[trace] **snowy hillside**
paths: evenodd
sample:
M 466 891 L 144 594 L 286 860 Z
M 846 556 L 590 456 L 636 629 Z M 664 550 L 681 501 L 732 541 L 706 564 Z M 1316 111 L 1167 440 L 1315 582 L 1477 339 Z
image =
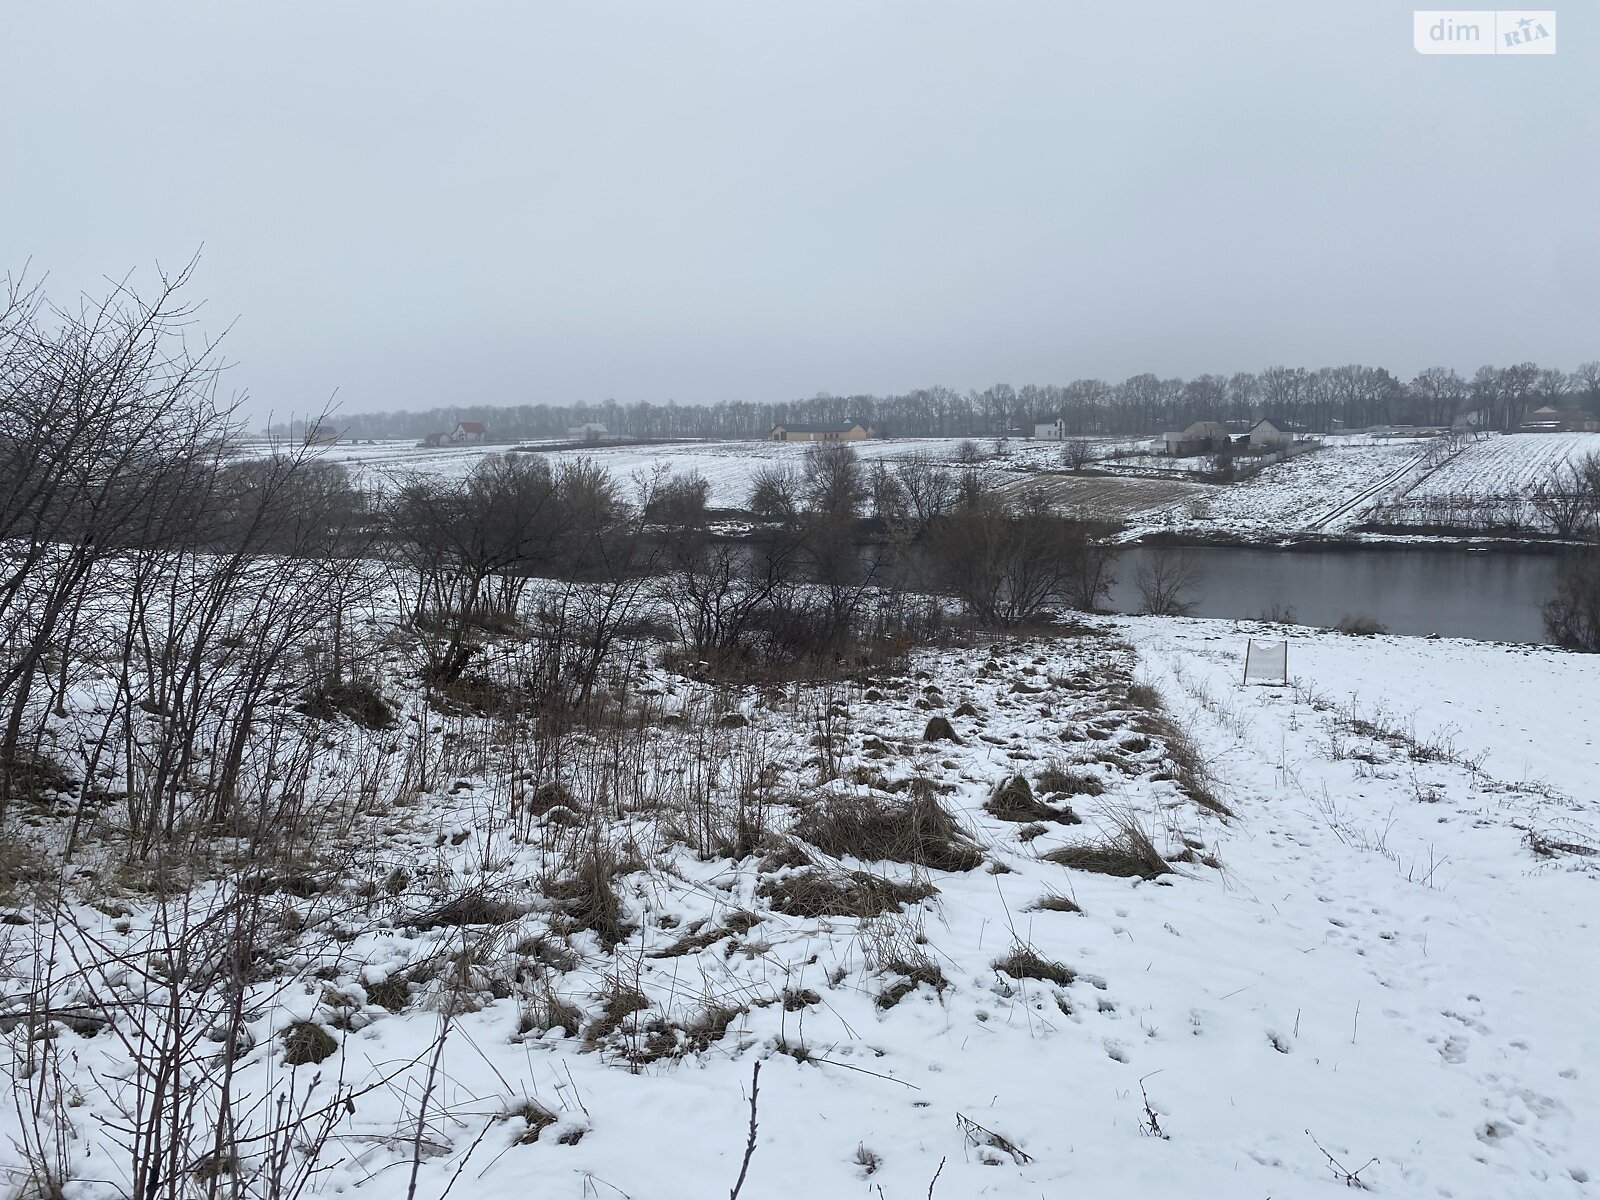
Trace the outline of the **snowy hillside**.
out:
M 160 907 L 84 860 L 60 913 L 18 897 L 0 929 L 12 1041 L 54 1011 L 48 1059 L 17 1075 L 20 1104 L 0 1109 L 0 1145 L 26 1146 L 40 1125 L 29 1102 L 60 1106 L 71 1197 L 121 1195 L 125 1113 L 140 1083 L 126 1071 L 131 1046 L 180 1024 L 205 1052 L 189 1101 L 206 1112 L 231 1045 L 237 1119 L 268 1130 L 277 1096 L 318 1116 L 326 1135 L 281 1150 L 320 1194 L 352 1187 L 369 1196 L 705 1197 L 732 1189 L 745 1153 L 753 1067 L 760 1063 L 756 1137 L 743 1197 L 1307 1196 L 1353 1181 L 1390 1196 L 1587 1196 L 1600 1166 L 1600 1036 L 1592 1027 L 1595 813 L 1595 660 L 1544 649 L 1336 634 L 1205 621 L 1096 618 L 1067 632 L 926 652 L 857 682 L 715 690 L 654 665 L 611 685 L 638 738 L 596 732 L 565 744 L 559 787 L 531 788 L 534 742 L 484 740 L 482 718 L 431 714 L 412 699 L 396 733 L 339 725 L 330 740 L 348 770 L 370 771 L 374 793 L 304 876 L 255 878 L 235 901 L 258 897 L 265 938 L 242 999 L 244 1035 L 220 1045 L 204 1038 L 222 1024 L 203 996 L 168 992 L 172 923 L 218 911 L 207 889 Z M 1241 654 L 1246 635 L 1289 638 L 1289 687 L 1241 686 Z M 431 788 L 390 802 L 384 778 L 430 739 L 441 759 Z M 190 956 L 209 945 L 203 928 L 183 937 Z

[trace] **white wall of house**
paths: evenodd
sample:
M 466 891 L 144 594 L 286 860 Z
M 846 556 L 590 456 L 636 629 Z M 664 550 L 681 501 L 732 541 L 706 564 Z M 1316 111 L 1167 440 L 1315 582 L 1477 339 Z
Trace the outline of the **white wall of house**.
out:
M 1033 437 L 1042 440 L 1064 440 L 1065 436 L 1064 420 L 1059 418 L 1054 421 L 1047 423 L 1035 423 Z

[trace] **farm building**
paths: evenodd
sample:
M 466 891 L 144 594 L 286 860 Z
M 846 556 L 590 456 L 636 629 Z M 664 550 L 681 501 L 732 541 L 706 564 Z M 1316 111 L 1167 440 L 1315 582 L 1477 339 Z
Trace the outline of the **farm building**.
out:
M 439 431 L 431 433 L 422 439 L 421 445 L 426 448 L 438 448 L 450 444 L 451 436 L 448 432 Z
M 843 422 L 839 423 L 811 424 L 788 423 L 775 425 L 769 435 L 769 441 L 854 441 L 865 440 L 871 437 L 871 429 L 859 422 Z
M 1276 449 L 1289 445 L 1294 440 L 1294 429 L 1285 423 L 1278 423 L 1266 418 L 1262 418 L 1251 426 L 1244 439 L 1251 448 Z
M 1221 423 L 1214 421 L 1197 421 L 1181 432 L 1170 432 L 1162 435 L 1163 448 L 1167 454 L 1175 456 L 1198 455 L 1226 447 L 1230 441 L 1228 431 Z
M 486 428 L 484 423 L 475 421 L 462 421 L 457 423 L 450 435 L 450 443 L 458 445 L 467 445 L 482 444 L 486 438 Z
M 1520 428 L 1522 432 L 1591 432 L 1600 431 L 1600 421 L 1588 413 L 1578 410 L 1563 410 L 1547 405 L 1534 410 L 1527 415 Z
M 1033 437 L 1040 440 L 1065 440 L 1065 419 L 1058 417 L 1047 423 L 1035 423 Z
M 608 437 L 608 431 L 604 424 L 592 422 L 580 425 L 567 428 L 567 436 L 569 440 L 591 442 L 596 442 Z

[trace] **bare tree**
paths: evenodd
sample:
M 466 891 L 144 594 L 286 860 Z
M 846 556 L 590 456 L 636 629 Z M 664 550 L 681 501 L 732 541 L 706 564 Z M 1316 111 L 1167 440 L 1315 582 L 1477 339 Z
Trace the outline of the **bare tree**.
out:
M 1152 615 L 1171 616 L 1187 615 L 1195 607 L 1190 595 L 1203 579 L 1203 568 L 1188 550 L 1159 544 L 1152 548 L 1135 570 L 1135 581 L 1141 600 L 1141 612 Z
M 1093 444 L 1085 439 L 1070 439 L 1063 444 L 1061 455 L 1063 464 L 1067 469 L 1075 473 L 1080 472 L 1094 460 Z

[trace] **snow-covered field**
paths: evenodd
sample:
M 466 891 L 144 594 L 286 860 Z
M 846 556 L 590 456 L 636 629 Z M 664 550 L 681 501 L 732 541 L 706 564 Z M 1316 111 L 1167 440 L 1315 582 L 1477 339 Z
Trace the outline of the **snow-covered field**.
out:
M 773 842 L 742 857 L 691 852 L 697 809 L 678 810 L 668 770 L 654 805 L 617 813 L 608 834 L 635 860 L 618 878 L 626 936 L 609 949 L 547 898 L 570 811 L 530 805 L 509 762 L 458 763 L 423 795 L 378 803 L 327 852 L 344 863 L 335 895 L 273 894 L 276 964 L 254 980 L 238 1086 L 258 1099 L 388 1081 L 341 1114 L 313 1190 L 375 1196 L 585 1197 L 701 1198 L 731 1190 L 745 1150 L 753 1066 L 760 1063 L 757 1135 L 743 1197 L 1331 1196 L 1348 1176 L 1385 1195 L 1500 1198 L 1590 1195 L 1600 1164 L 1600 1033 L 1593 1027 L 1596 811 L 1600 659 L 1529 647 L 1335 634 L 1211 621 L 1095 617 L 1078 635 L 1001 639 L 971 650 L 929 650 L 855 685 L 745 689 L 723 698 L 651 666 L 632 682 L 634 701 L 654 707 L 652 764 L 678 763 L 680 780 L 747 778 L 777 830 L 832 802 L 939 796 L 978 847 L 972 869 L 923 869 L 808 851 L 809 866 Z M 30 963 L 53 958 L 62 995 L 161 994 L 148 901 L 126 897 L 74 910 L 85 936 L 12 912 L 0 926 L 9 1005 L 42 986 Z M 51 1060 L 65 1075 L 77 1198 L 125 1194 L 114 1142 L 126 1055 L 121 1038 L 89 1025 L 55 1029 Z M 853 870 L 936 891 L 865 920 L 782 900 L 785 886 Z M 1046 858 L 1133 819 L 1174 867 L 1150 880 L 1071 869 Z M 1134 681 L 1150 685 L 1190 736 L 1227 819 L 1199 803 L 1177 769 L 1176 743 Z M 1241 655 L 1248 636 L 1289 639 L 1290 687 L 1241 686 Z M 319 1067 L 284 1067 L 281 1035 L 295 1018 L 322 1023 L 338 1047 Z M 508 906 L 485 925 L 441 919 L 435 898 L 475 889 Z M 1003 820 L 984 805 L 1016 773 L 1031 780 L 1038 820 Z M 601 797 L 612 766 L 576 760 L 573 793 Z M 150 971 L 75 972 L 73 953 L 121 957 Z M 27 1103 L 0 1106 L 0 1146 L 21 1145 Z M 526 1017 L 553 996 L 588 1033 Z M 960 742 L 922 740 L 932 715 L 948 716 Z M 450 1007 L 454 1012 L 430 1087 L 428 1065 Z M 361 731 L 340 731 L 339 753 L 354 753 Z M 1030 975 L 1019 950 L 1049 968 Z
M 1380 510 L 1396 515 L 1445 500 L 1461 502 L 1510 501 L 1516 514 L 1532 520 L 1517 500 L 1556 463 L 1600 450 L 1600 434 L 1493 434 L 1462 443 L 1459 452 L 1441 462 L 1443 442 L 1354 436 L 1328 438 L 1323 449 L 1268 467 L 1251 478 L 1226 486 L 1162 477 L 1155 465 L 1177 475 L 1192 465 L 1188 460 L 1124 459 L 1107 464 L 1122 475 L 1062 475 L 1061 443 L 1012 440 L 1004 458 L 989 459 L 985 467 L 998 479 L 1037 473 L 1055 498 L 1078 512 L 1128 522 L 1130 535 L 1162 530 L 1270 541 L 1347 532 Z M 774 462 L 799 462 L 804 445 L 761 441 L 736 441 L 647 446 L 600 446 L 543 450 L 553 459 L 592 458 L 624 482 L 662 467 L 678 473 L 697 472 L 709 481 L 713 507 L 743 507 L 758 469 Z M 504 447 L 464 447 L 424 450 L 409 442 L 335 446 L 326 451 L 327 460 L 344 463 L 363 485 L 382 490 L 414 472 L 461 478 L 486 454 L 504 451 Z M 962 439 L 901 439 L 855 443 L 857 451 L 868 461 L 921 455 L 954 464 Z M 1098 452 L 1129 448 L 1129 440 L 1097 440 Z M 977 444 L 988 455 L 994 444 L 986 438 Z
M 1537 433 L 1493 435 L 1465 443 L 1460 453 L 1421 480 L 1407 494 L 1408 498 L 1451 497 L 1461 495 L 1490 498 L 1522 495 L 1562 463 L 1600 453 L 1600 433 Z
M 762 441 L 730 441 L 649 446 L 599 445 L 534 451 L 557 461 L 578 457 L 592 459 L 625 483 L 636 474 L 648 475 L 662 465 L 676 473 L 698 473 L 711 484 L 710 504 L 715 507 L 742 507 L 748 497 L 755 474 L 762 466 L 786 462 L 798 464 L 805 451 L 805 444 Z M 363 485 L 381 490 L 414 472 L 450 478 L 464 477 L 484 455 L 508 450 L 502 446 L 471 446 L 421 450 L 412 443 L 379 443 L 372 445 L 339 445 L 326 450 L 326 460 L 345 464 Z M 962 442 L 958 439 L 897 439 L 853 443 L 861 457 L 869 461 L 924 454 L 952 463 Z

